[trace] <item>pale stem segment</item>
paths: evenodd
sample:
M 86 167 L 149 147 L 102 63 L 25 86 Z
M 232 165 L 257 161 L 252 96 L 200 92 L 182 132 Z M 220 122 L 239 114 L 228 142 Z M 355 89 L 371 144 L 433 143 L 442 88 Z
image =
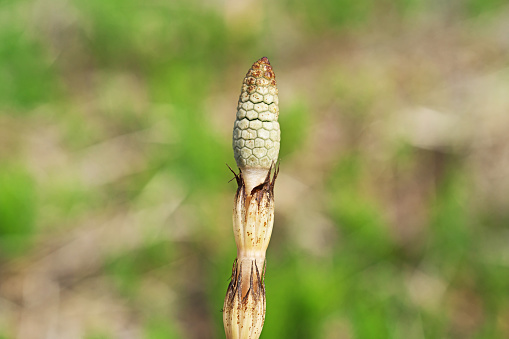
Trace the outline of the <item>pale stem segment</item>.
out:
M 271 180 L 271 168 L 269 168 L 263 183 L 255 187 L 250 194 L 247 194 L 242 171 L 235 175 L 238 185 L 233 212 L 233 222 L 237 248 L 237 258 L 234 263 L 231 282 L 228 288 L 223 310 L 223 317 L 227 338 L 258 338 L 264 323 L 266 306 L 264 278 L 266 261 L 265 256 L 266 250 L 269 243 L 274 221 L 274 185 L 278 172 L 276 168 Z
M 277 162 L 280 145 L 280 129 L 277 121 L 279 113 L 277 88 L 274 74 L 268 58 L 264 57 L 254 63 L 246 75 L 243 82 L 233 134 L 233 144 L 234 154 L 240 173 L 234 173 L 238 186 L 233 209 L 233 228 L 237 249 L 237 258 L 234 262 L 231 279 L 224 302 L 223 313 L 223 320 L 227 339 L 256 339 L 260 336 L 265 318 L 266 301 L 264 279 L 266 263 L 265 254 L 271 237 L 274 220 L 274 186 L 278 171 L 278 167 L 274 171 L 271 179 L 272 168 Z

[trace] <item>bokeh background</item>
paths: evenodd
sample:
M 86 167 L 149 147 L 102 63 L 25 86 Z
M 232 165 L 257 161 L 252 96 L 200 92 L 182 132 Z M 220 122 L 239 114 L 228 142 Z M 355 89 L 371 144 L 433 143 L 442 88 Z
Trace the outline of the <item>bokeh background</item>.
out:
M 279 84 L 282 138 L 279 176 L 276 188 L 276 219 L 266 267 L 267 317 L 261 338 L 509 338 L 509 5 L 503 0 L 430 1 L 422 0 L 223 1 L 47 0 L 0 1 L 0 338 L 224 338 L 221 309 L 236 251 L 230 218 L 236 185 L 225 163 L 234 165 L 231 136 L 242 79 L 252 63 L 263 55 L 270 58 Z

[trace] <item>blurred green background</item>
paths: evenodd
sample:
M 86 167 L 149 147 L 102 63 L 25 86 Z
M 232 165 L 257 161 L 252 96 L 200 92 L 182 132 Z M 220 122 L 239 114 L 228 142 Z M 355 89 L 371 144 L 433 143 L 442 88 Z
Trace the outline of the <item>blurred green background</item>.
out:
M 509 338 L 509 4 L 500 0 L 435 1 L 413 0 L 234 1 L 4 0 L 0 2 L 0 338 L 223 338 L 222 305 L 236 251 L 230 218 L 236 186 L 225 164 L 234 165 L 231 136 L 242 79 L 253 62 L 267 55 L 275 71 L 280 94 L 281 153 L 280 174 L 276 187 L 276 220 L 267 256 L 267 315 L 261 338 Z

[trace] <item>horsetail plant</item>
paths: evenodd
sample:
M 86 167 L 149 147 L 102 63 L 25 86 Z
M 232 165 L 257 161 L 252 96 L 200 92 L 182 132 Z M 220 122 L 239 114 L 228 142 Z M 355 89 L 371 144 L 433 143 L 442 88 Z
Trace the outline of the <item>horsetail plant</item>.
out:
M 264 57 L 254 63 L 244 79 L 238 103 L 236 119 L 233 132 L 233 146 L 235 159 L 240 172 L 234 175 L 238 185 L 233 210 L 233 227 L 237 248 L 237 257 L 234 262 L 231 279 L 225 298 L 223 310 L 223 320 L 227 339 L 256 339 L 260 336 L 265 318 L 266 303 L 264 279 L 266 263 L 265 256 L 272 232 L 274 217 L 274 185 L 279 169 L 275 169 L 271 180 L 271 172 L 278 159 L 280 144 L 280 129 L 277 121 L 279 113 L 278 94 L 275 77 L 268 59 Z

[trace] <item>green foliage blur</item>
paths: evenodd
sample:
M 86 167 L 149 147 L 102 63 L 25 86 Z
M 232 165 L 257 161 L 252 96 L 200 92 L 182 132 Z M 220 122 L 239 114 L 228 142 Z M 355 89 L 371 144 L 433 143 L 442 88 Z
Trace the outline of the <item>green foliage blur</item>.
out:
M 267 253 L 267 315 L 261 338 L 509 338 L 509 182 L 506 141 L 509 77 L 507 69 L 509 6 L 501 0 L 430 1 L 420 0 L 376 1 L 189 1 L 12 0 L 0 2 L 0 338 L 224 338 L 221 309 L 236 252 L 231 223 L 232 202 L 236 188 L 226 164 L 234 167 L 231 136 L 241 82 L 250 65 L 262 56 L 269 57 L 279 83 L 282 139 L 273 237 Z

